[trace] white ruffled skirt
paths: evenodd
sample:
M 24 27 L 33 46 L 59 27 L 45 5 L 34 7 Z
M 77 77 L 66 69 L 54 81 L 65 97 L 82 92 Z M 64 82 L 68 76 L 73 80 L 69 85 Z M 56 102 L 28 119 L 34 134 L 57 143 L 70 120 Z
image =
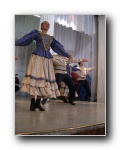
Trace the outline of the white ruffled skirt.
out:
M 45 58 L 37 55 L 31 55 L 30 59 L 26 73 L 26 74 L 22 82 L 22 86 L 21 90 L 22 92 L 26 92 L 31 95 L 37 97 L 35 96 L 40 96 L 42 98 L 55 98 L 59 96 L 60 96 L 60 92 L 59 92 L 55 77 L 54 69 L 52 59 Z

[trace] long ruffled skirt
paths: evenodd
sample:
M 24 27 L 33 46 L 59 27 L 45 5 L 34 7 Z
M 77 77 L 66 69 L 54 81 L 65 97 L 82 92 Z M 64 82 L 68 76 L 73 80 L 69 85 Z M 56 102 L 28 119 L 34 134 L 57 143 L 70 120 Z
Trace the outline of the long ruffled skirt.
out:
M 31 95 L 34 96 L 40 96 L 42 98 L 55 98 L 59 96 L 60 96 L 60 92 L 59 92 L 55 77 L 54 69 L 52 59 L 50 59 L 35 55 L 31 55 L 31 57 L 28 66 L 26 74 L 22 82 L 22 86 L 21 90 L 22 92 L 26 92 Z

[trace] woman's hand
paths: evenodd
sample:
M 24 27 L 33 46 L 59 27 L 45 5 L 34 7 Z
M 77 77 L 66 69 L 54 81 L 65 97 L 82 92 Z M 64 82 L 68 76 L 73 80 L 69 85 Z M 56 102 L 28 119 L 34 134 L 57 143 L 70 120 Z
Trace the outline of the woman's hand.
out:
M 82 59 L 82 62 L 88 62 L 88 60 L 86 59 Z

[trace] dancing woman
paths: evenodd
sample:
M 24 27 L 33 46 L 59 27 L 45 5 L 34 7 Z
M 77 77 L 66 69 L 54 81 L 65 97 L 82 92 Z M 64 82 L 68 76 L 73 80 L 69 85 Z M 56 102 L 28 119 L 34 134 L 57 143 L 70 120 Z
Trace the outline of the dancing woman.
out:
M 40 111 L 44 111 L 45 110 L 42 106 L 43 103 L 43 106 L 46 102 L 47 98 L 55 98 L 59 96 L 60 96 L 60 94 L 56 82 L 53 64 L 52 59 L 53 56 L 52 55 L 50 52 L 50 46 L 53 50 L 53 51 L 62 56 L 68 57 L 69 58 L 70 57 L 69 53 L 66 52 L 64 48 L 54 37 L 47 34 L 48 29 L 49 31 L 50 26 L 49 22 L 45 21 L 41 23 L 41 31 L 35 30 L 32 31 L 21 38 L 17 40 L 16 39 L 15 46 L 26 46 L 30 44 L 35 40 L 36 42 L 36 48 L 33 52 L 30 58 L 27 70 L 24 78 L 23 78 L 21 90 L 23 92 L 27 92 L 31 97 L 31 99 L 30 110 L 34 112 L 37 107 Z M 44 100 L 42 101 L 41 102 L 41 97 Z

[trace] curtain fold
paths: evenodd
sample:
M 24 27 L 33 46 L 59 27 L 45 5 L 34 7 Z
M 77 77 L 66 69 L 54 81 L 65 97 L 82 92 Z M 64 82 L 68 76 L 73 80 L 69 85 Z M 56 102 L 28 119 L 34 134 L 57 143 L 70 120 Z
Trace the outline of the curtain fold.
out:
M 95 25 L 94 27 L 95 22 L 94 15 L 55 15 L 55 23 L 58 23 L 67 27 L 72 27 L 72 29 L 80 32 L 84 32 L 86 34 L 90 35 L 95 34 L 96 30 L 95 32 Z

